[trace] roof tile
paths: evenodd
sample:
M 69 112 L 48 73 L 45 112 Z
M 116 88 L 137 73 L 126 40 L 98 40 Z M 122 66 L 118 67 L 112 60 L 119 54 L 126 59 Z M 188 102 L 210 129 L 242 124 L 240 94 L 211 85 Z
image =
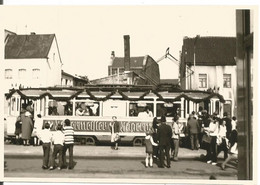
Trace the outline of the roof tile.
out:
M 53 34 L 44 34 L 40 35 L 36 34 L 38 35 L 10 35 L 8 39 L 8 41 L 5 46 L 5 59 L 9 59 L 28 58 L 45 58 L 47 57 L 54 38 L 56 36 Z
M 199 37 L 196 42 L 195 47 L 196 66 L 197 65 L 215 66 L 218 65 L 236 65 L 236 62 L 234 58 L 236 55 L 236 38 L 234 37 Z M 184 38 L 183 43 L 182 51 L 184 59 L 187 65 L 193 65 L 194 59 L 194 42 L 195 38 Z

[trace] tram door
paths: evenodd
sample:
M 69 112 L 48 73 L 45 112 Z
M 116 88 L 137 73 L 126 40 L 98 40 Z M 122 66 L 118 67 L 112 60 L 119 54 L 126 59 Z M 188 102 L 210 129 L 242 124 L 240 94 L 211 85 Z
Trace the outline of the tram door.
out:
M 126 115 L 127 109 L 126 111 L 127 105 L 126 101 L 114 100 L 108 100 L 104 102 L 103 103 L 103 116 L 109 116 L 113 117 L 111 116 L 125 117 Z

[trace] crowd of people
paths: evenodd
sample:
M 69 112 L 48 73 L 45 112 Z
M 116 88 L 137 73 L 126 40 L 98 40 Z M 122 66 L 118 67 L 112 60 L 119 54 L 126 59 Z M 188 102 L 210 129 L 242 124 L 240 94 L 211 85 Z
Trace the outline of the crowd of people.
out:
M 236 119 L 235 117 L 229 118 L 227 112 L 224 113 L 222 118 L 216 113 L 209 115 L 206 110 L 200 108 L 198 113 L 193 111 L 189 116 L 186 125 L 179 122 L 179 116 L 175 115 L 172 120 L 172 124 L 166 124 L 166 116 L 161 116 L 160 120 L 155 117 L 151 128 L 146 133 L 145 142 L 146 150 L 145 167 L 153 167 L 153 160 L 158 158 L 158 167 L 162 168 L 166 167 L 171 168 L 171 156 L 174 161 L 178 161 L 178 155 L 180 140 L 184 141 L 186 145 L 192 150 L 198 150 L 202 148 L 206 150 L 205 161 L 209 164 L 216 165 L 219 153 L 223 151 L 224 153 L 224 161 L 221 165 L 221 169 L 225 169 L 226 164 L 233 159 L 237 159 L 237 140 Z M 43 122 L 41 117 L 38 113 L 34 121 L 32 102 L 22 105 L 21 114 L 17 119 L 15 133 L 17 141 L 22 140 L 22 144 L 29 147 L 31 136 L 33 139 L 34 146 L 42 144 L 43 152 L 43 169 L 54 169 L 55 160 L 59 154 L 58 170 L 67 165 L 66 164 L 66 151 L 69 150 L 69 163 L 68 168 L 73 169 L 73 147 L 74 143 L 73 128 L 70 124 L 70 120 L 66 119 L 62 125 L 59 124 L 51 133 L 50 129 L 51 125 L 48 123 L 44 124 L 43 127 L 35 127 L 35 125 L 42 125 Z M 120 131 L 120 124 L 117 120 L 117 116 L 113 116 L 109 126 L 111 133 L 111 148 L 117 150 L 120 139 L 119 133 Z M 78 114 L 87 114 L 88 107 L 81 106 L 76 112 Z M 152 112 L 146 107 L 144 113 L 148 117 L 152 117 Z
M 229 118 L 226 111 L 221 119 L 217 112 L 212 115 L 207 114 L 207 110 L 200 110 L 197 114 L 193 111 L 189 116 L 186 126 L 179 123 L 179 117 L 175 116 L 172 121 L 172 125 L 166 124 L 165 116 L 161 117 L 159 122 L 155 116 L 153 122 L 153 126 L 146 134 L 145 140 L 146 148 L 146 154 L 145 163 L 147 168 L 150 160 L 150 165 L 152 168 L 152 163 L 151 152 L 154 158 L 158 158 L 159 160 L 158 166 L 162 168 L 165 167 L 170 168 L 170 164 L 171 162 L 170 157 L 172 157 L 174 161 L 178 161 L 178 154 L 181 135 L 182 134 L 186 135 L 182 139 L 188 138 L 186 141 L 186 145 L 192 150 L 198 150 L 202 147 L 206 150 L 205 161 L 209 164 L 216 165 L 219 153 L 223 151 L 224 153 L 224 161 L 221 165 L 221 167 L 224 171 L 226 165 L 230 160 L 237 159 L 237 130 L 236 117 Z M 166 164 L 164 163 L 166 158 Z

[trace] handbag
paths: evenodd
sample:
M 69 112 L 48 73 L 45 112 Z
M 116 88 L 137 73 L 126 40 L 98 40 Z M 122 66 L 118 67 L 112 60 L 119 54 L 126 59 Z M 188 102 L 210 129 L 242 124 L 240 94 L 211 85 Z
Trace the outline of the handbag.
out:
M 204 134 L 202 138 L 202 141 L 206 143 L 211 143 L 212 138 L 210 138 L 212 137 L 206 134 Z
M 120 134 L 116 134 L 114 140 L 115 142 L 119 142 L 121 139 L 119 135 Z

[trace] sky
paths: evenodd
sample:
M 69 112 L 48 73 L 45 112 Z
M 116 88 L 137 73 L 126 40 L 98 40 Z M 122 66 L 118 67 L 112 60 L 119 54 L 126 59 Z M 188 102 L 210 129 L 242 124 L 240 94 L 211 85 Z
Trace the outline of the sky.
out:
M 197 35 L 204 36 L 236 36 L 235 28 L 235 6 L 158 6 L 111 6 L 9 6 L 3 8 L 1 12 L 4 17 L 3 23 L 3 28 L 20 34 L 28 34 L 31 32 L 38 34 L 56 34 L 57 39 L 63 65 L 62 67 L 64 71 L 73 74 L 88 76 L 90 80 L 107 76 L 110 59 L 111 51 L 115 51 L 115 55 L 119 57 L 124 57 L 124 44 L 123 35 L 130 35 L 130 56 L 139 56 L 150 55 L 155 61 L 164 55 L 167 48 L 170 47 L 170 52 L 175 58 L 179 58 L 184 36 L 193 37 Z

